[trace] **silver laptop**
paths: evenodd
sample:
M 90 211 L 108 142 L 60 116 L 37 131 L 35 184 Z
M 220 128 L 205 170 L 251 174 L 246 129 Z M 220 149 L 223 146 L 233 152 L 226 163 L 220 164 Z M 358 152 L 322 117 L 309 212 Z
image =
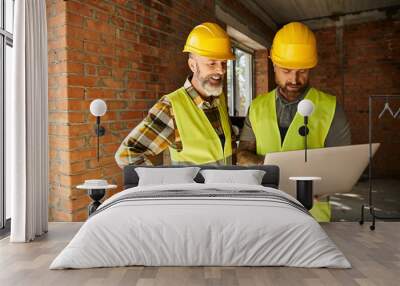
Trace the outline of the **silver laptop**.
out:
M 298 176 L 305 176 L 322 177 L 321 181 L 314 181 L 313 189 L 315 195 L 326 195 L 345 192 L 350 192 L 368 165 L 369 161 L 369 144 L 362 144 L 360 145 L 354 145 L 316 149 L 309 149 L 307 152 L 307 162 L 305 162 L 305 154 L 304 150 L 270 153 L 265 156 L 264 164 L 270 164 L 279 166 L 280 170 L 280 180 L 279 189 L 295 197 L 296 195 L 296 182 L 289 180 L 289 177 Z M 380 146 L 378 142 L 372 145 L 372 157 Z

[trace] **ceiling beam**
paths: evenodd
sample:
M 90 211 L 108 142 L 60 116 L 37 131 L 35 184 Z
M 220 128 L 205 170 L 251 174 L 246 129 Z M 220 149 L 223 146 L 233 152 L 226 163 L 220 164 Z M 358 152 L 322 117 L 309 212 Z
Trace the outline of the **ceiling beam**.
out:
M 263 21 L 242 3 L 241 0 L 215 0 L 215 12 L 217 19 L 225 23 L 229 26 L 242 33 L 248 37 L 266 47 L 270 47 L 272 42 L 275 31 Z
M 278 28 L 279 24 L 277 23 L 276 22 L 262 6 L 263 5 L 259 5 L 258 1 L 250 0 L 240 0 L 240 2 L 244 5 L 254 14 L 269 27 L 272 31 L 276 32 Z
M 344 25 L 348 25 L 357 24 L 374 21 L 389 19 L 393 19 L 400 20 L 400 11 L 399 6 L 395 7 L 390 7 L 359 12 L 354 12 L 341 14 L 315 18 L 313 19 L 306 19 L 298 20 L 308 25 L 312 29 L 318 29 L 336 26 L 340 21 Z

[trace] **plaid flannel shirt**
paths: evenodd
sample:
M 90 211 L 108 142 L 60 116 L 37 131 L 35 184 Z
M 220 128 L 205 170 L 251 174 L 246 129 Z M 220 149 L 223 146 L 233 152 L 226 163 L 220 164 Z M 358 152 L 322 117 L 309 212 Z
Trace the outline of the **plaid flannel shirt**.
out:
M 163 96 L 149 111 L 147 116 L 134 128 L 124 140 L 120 146 L 115 156 L 118 165 L 122 167 L 129 164 L 138 165 L 144 164 L 149 165 L 153 165 L 150 158 L 162 153 L 168 146 L 177 150 L 182 150 L 182 144 L 178 128 L 177 128 L 171 103 L 166 96 Z M 191 83 L 190 78 L 187 78 L 184 87 L 186 91 L 192 99 L 196 105 L 204 111 L 206 115 L 218 136 L 224 136 L 218 110 L 219 98 L 217 97 L 210 102 L 203 99 L 194 88 Z M 236 142 L 232 131 L 232 147 L 233 155 L 236 151 Z

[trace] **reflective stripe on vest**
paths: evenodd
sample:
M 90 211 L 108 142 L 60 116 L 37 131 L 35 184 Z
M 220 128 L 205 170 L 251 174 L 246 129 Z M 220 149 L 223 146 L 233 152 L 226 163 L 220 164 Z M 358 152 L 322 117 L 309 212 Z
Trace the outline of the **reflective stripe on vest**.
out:
M 182 150 L 179 152 L 172 148 L 169 148 L 173 164 L 213 164 L 222 165 L 231 164 L 232 149 L 230 125 L 224 95 L 222 94 L 220 98 L 220 103 L 218 107 L 221 122 L 225 137 L 225 145 L 222 149 L 221 141 L 203 110 L 198 107 L 187 93 L 183 87 L 167 96 L 172 106 L 177 127 L 178 128 L 182 144 Z
M 304 149 L 304 137 L 300 135 L 298 131 L 300 127 L 304 125 L 304 118 L 297 112 L 288 129 L 283 144 L 282 142 L 277 119 L 276 108 L 276 89 L 268 93 L 260 95 L 253 101 L 250 107 L 249 114 L 250 121 L 256 138 L 257 154 L 262 155 L 268 153 L 286 151 L 299 150 Z M 309 133 L 307 137 L 307 144 L 308 148 L 323 148 L 330 127 L 333 119 L 336 107 L 336 97 L 322 92 L 310 87 L 305 98 L 311 100 L 314 104 L 314 111 L 309 118 L 308 123 Z

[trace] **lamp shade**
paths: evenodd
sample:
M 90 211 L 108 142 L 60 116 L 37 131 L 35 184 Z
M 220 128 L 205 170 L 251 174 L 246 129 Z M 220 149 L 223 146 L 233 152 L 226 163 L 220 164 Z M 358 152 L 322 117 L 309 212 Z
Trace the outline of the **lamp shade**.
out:
M 307 99 L 303 99 L 305 100 L 300 101 L 297 107 L 297 111 L 298 111 L 300 115 L 305 116 L 309 116 L 313 113 L 314 109 L 314 105 L 312 101 Z
M 100 99 L 96 99 L 92 101 L 90 105 L 90 111 L 92 115 L 97 116 L 102 116 L 106 113 L 107 109 L 107 106 L 104 100 Z

